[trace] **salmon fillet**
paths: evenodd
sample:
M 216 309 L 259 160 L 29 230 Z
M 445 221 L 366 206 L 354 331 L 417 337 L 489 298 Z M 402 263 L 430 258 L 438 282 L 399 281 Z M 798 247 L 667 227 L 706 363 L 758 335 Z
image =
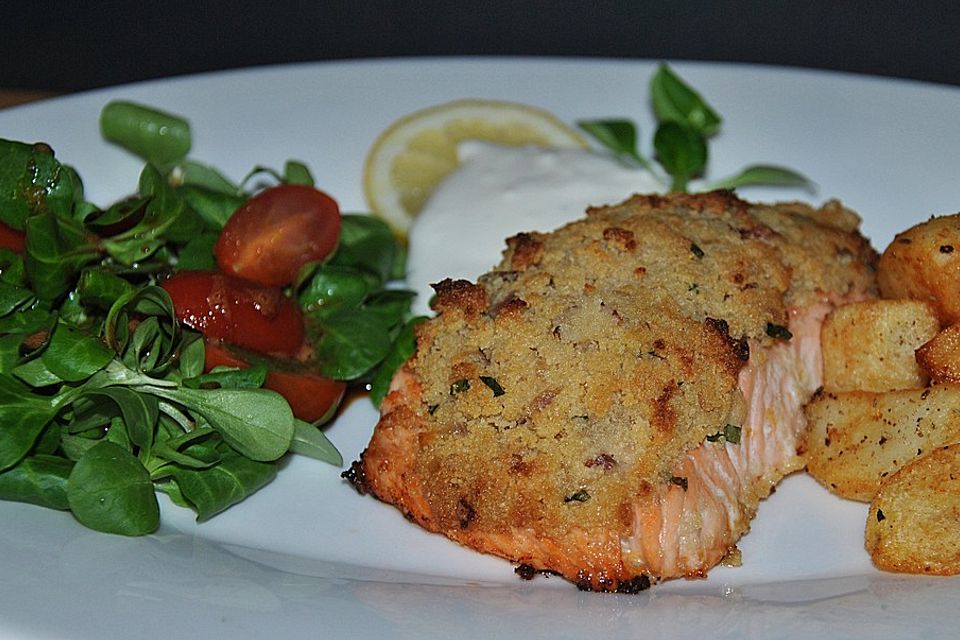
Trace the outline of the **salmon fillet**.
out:
M 836 303 L 873 295 L 875 253 L 856 231 L 859 218 L 834 201 L 817 210 L 800 204 L 751 205 L 725 191 L 701 195 L 637 196 L 620 205 L 590 209 L 586 217 L 549 234 L 521 234 L 508 240 L 502 263 L 475 283 L 447 280 L 435 286 L 437 316 L 418 327 L 416 354 L 397 372 L 368 447 L 345 475 L 356 487 L 398 507 L 411 521 L 474 549 L 519 562 L 524 576 L 542 570 L 559 574 L 588 590 L 634 592 L 668 577 L 700 577 L 734 550 L 763 499 L 784 475 L 803 467 L 797 451 L 804 425 L 802 407 L 821 383 L 820 324 Z

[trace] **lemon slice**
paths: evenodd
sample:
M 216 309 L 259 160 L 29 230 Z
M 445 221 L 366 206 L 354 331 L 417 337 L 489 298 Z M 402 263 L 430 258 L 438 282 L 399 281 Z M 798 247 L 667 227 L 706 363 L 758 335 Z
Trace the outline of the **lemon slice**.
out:
M 442 104 L 417 111 L 394 122 L 377 138 L 367 156 L 364 168 L 364 195 L 373 213 L 384 219 L 399 236 L 405 237 L 413 221 L 437 185 L 458 166 L 457 144 L 466 140 L 480 140 L 509 146 L 586 147 L 587 143 L 584 137 L 549 112 L 523 104 L 488 100 L 463 100 Z

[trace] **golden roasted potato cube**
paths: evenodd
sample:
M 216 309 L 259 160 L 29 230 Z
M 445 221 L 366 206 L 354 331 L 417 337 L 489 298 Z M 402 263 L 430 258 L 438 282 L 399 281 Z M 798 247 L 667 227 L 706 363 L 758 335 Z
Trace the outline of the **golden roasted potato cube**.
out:
M 866 526 L 865 545 L 877 567 L 886 571 L 939 575 L 954 575 L 960 573 L 960 443 L 937 449 L 905 466 L 886 480 L 871 503 Z
M 903 390 L 880 393 L 857 391 L 836 393 L 820 392 L 805 409 L 809 426 L 801 449 L 806 458 L 808 472 L 829 490 L 842 497 L 868 502 L 874 497 L 884 479 L 918 456 L 945 445 L 960 441 L 960 385 L 944 384 L 923 389 Z
M 928 381 L 927 373 L 916 363 L 915 350 L 935 336 L 940 326 L 935 308 L 927 302 L 912 300 L 870 300 L 843 305 L 835 310 L 825 319 L 821 333 L 823 360 L 823 386 L 828 391 L 849 391 L 853 390 L 882 391 L 925 387 Z
M 888 298 L 906 298 L 930 301 L 937 309 L 943 323 L 948 324 L 960 321 L 960 213 L 930 219 L 898 234 L 880 257 L 877 269 L 877 278 L 881 294 Z
M 916 353 L 916 359 L 920 367 L 929 375 L 930 379 L 937 383 L 951 382 L 960 384 L 960 323 L 956 323 L 943 330 L 919 348 Z

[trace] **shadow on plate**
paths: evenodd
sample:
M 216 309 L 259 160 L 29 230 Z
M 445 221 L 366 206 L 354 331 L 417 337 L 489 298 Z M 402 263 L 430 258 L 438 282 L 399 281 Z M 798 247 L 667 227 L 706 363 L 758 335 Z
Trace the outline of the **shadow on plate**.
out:
M 955 605 L 958 587 L 956 580 L 873 574 L 744 586 L 690 585 L 679 591 L 661 586 L 636 595 L 584 593 L 557 577 L 539 577 L 529 582 L 471 583 L 439 576 L 382 571 L 372 567 L 345 566 L 254 549 L 216 544 L 188 535 L 164 531 L 142 539 L 108 536 L 57 523 L 38 529 L 34 521 L 18 533 L 15 523 L 0 530 L 0 545 L 15 552 L 0 559 L 0 574 L 21 578 L 1 582 L 0 601 L 6 602 L 0 628 L 21 635 L 81 638 L 126 633 L 135 619 L 139 638 L 176 637 L 201 631 L 204 638 L 313 637 L 326 631 L 338 636 L 408 638 L 591 637 L 620 637 L 624 634 L 678 638 L 764 638 L 841 637 L 850 638 L 953 637 L 958 621 Z M 45 512 L 43 519 L 69 516 Z

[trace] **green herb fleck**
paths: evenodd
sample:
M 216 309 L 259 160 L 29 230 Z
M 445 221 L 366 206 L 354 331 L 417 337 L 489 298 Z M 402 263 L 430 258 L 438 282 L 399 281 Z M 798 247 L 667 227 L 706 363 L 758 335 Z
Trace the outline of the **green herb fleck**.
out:
M 690 248 L 691 251 L 697 259 L 703 258 L 705 254 L 703 250 L 695 243 L 691 243 Z
M 724 438 L 729 442 L 733 444 L 739 444 L 741 440 L 741 427 L 731 424 L 727 424 L 724 428 Z
M 688 491 L 688 480 L 686 477 L 672 476 L 670 478 L 670 482 L 681 487 L 684 491 Z
M 480 376 L 480 380 L 488 387 L 493 391 L 494 398 L 505 394 L 504 390 L 494 377 L 486 376 Z
M 789 340 L 794 336 L 786 327 L 769 322 L 766 324 L 766 334 L 774 339 L 785 340 Z
M 724 440 L 733 444 L 739 444 L 741 440 L 741 427 L 733 424 L 727 424 L 722 431 L 707 436 L 706 440 L 710 442 L 717 442 Z
M 439 408 L 439 404 L 433 404 L 428 407 L 428 411 L 429 415 L 434 415 L 438 408 Z
M 586 489 L 581 488 L 574 493 L 568 496 L 564 497 L 564 503 L 577 502 L 584 502 L 590 499 L 590 496 Z
M 450 395 L 455 395 L 459 393 L 464 392 L 470 389 L 470 385 L 469 380 L 465 379 L 460 379 L 451 384 L 450 389 Z

